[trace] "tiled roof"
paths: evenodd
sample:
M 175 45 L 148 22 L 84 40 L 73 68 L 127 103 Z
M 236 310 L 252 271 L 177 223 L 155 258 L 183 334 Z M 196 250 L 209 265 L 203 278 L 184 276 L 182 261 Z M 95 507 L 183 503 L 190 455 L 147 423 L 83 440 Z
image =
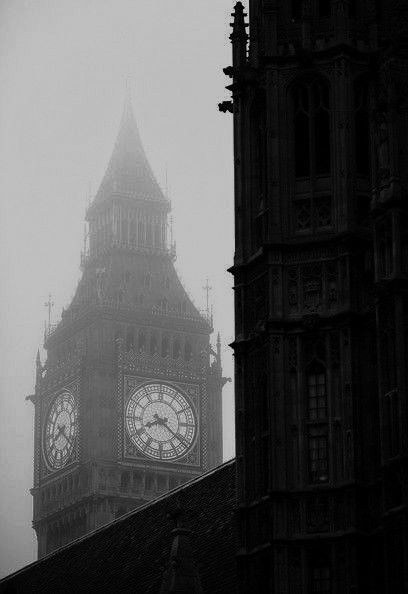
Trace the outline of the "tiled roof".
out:
M 182 526 L 191 531 L 192 555 L 200 576 L 203 592 L 228 594 L 236 591 L 235 549 L 235 462 L 231 461 L 156 500 L 145 505 L 119 519 L 13 574 L 0 582 L 0 592 L 10 594 L 49 593 L 57 594 L 83 592 L 97 592 L 159 594 L 162 583 L 164 569 L 168 567 L 175 525 L 171 515 L 180 510 Z

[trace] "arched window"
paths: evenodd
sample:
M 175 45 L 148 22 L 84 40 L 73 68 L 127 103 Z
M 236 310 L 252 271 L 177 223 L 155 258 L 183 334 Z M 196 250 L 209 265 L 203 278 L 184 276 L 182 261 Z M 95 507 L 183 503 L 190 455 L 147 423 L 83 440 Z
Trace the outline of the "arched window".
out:
M 294 113 L 294 129 L 295 173 L 296 177 L 305 177 L 328 174 L 330 170 L 330 122 L 329 87 L 327 83 L 320 79 L 310 81 L 299 84 L 293 89 L 292 94 Z
M 152 225 L 149 221 L 146 225 L 146 244 L 149 246 L 151 246 L 153 242 L 152 239 Z
M 186 341 L 185 346 L 185 359 L 186 361 L 190 361 L 192 358 L 192 347 L 190 342 L 188 341 Z
M 169 354 L 170 349 L 168 336 L 167 338 L 165 335 L 162 340 L 162 357 L 167 357 Z
M 144 331 L 140 331 L 139 333 L 138 342 L 138 348 L 140 352 L 145 350 L 146 346 L 146 336 Z
M 251 170 L 252 168 L 251 182 L 255 201 L 259 202 L 264 198 L 266 193 L 267 171 L 267 145 L 266 141 L 267 137 L 266 124 L 266 96 L 264 91 L 260 91 L 253 100 L 251 107 L 251 146 Z
M 151 336 L 150 345 L 150 354 L 153 355 L 157 353 L 158 351 L 158 341 L 156 336 L 154 335 Z
M 144 275 L 144 286 L 146 289 L 150 289 L 151 285 L 151 276 L 150 272 L 147 271 Z
M 250 151 L 251 177 L 250 181 L 253 224 L 252 232 L 253 238 L 253 247 L 257 248 L 266 241 L 268 225 L 266 196 L 267 194 L 267 171 L 268 157 L 267 150 L 266 105 L 266 95 L 264 91 L 259 91 L 253 100 L 251 107 L 250 120 Z
M 308 417 L 309 421 L 317 421 L 326 420 L 327 416 L 327 404 L 326 381 L 326 376 L 324 366 L 317 364 L 310 367 L 307 373 L 307 401 Z
M 366 79 L 358 79 L 354 85 L 354 98 L 355 120 L 355 156 L 356 170 L 358 174 L 366 176 L 369 174 L 370 151 L 369 132 L 369 120 L 368 97 L 368 85 Z
M 173 343 L 173 359 L 177 359 L 180 357 L 181 353 L 181 347 L 179 339 L 175 339 Z
M 128 351 L 134 347 L 134 332 L 131 328 L 130 330 L 128 330 L 126 338 L 126 347 Z

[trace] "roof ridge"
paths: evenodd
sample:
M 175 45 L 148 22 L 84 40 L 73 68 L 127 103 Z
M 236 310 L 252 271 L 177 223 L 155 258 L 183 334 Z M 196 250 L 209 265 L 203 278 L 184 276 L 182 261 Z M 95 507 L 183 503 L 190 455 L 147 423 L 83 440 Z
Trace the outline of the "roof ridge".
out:
M 49 554 L 26 565 L 20 569 L 0 579 L 0 584 L 4 583 L 8 580 L 41 563 L 44 561 L 60 554 L 78 543 L 87 539 L 94 535 L 122 522 L 141 511 L 158 504 L 170 496 L 194 485 L 206 479 L 222 469 L 232 466 L 236 460 L 235 457 L 227 461 L 195 478 L 183 484 L 152 500 L 148 501 L 136 508 L 111 521 L 64 545 Z

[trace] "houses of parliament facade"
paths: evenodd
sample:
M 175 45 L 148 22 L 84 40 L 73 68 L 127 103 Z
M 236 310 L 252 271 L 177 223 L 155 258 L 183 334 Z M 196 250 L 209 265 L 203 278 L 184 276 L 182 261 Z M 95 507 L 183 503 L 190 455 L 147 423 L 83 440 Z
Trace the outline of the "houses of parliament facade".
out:
M 235 299 L 235 369 L 236 459 L 199 476 L 205 469 L 219 464 L 220 396 L 223 381 L 219 354 L 207 347 L 201 379 L 179 376 L 146 375 L 133 366 L 146 356 L 126 347 L 126 335 L 108 341 L 122 371 L 118 395 L 120 450 L 114 466 L 145 476 L 147 458 L 170 489 L 170 477 L 190 472 L 191 481 L 123 516 L 0 582 L 0 591 L 63 591 L 77 587 L 106 591 L 310 594 L 402 594 L 408 592 L 408 28 L 407 0 L 249 0 L 249 7 L 236 3 L 232 17 L 232 65 L 225 68 L 231 98 L 218 106 L 233 118 L 235 188 L 235 253 L 232 268 Z M 50 435 L 76 452 L 75 401 L 58 388 L 52 398 L 63 397 L 62 409 L 49 413 Z M 209 323 L 189 308 L 188 349 L 183 341 L 184 357 L 209 344 Z M 121 291 L 126 300 L 126 274 L 92 272 L 84 292 L 98 292 L 103 274 L 105 295 Z M 107 197 L 91 206 L 88 216 L 103 239 Z M 155 223 L 160 225 L 167 207 L 165 202 L 148 200 Z M 208 466 L 194 466 L 188 456 L 200 442 L 200 460 L 206 459 Z M 113 379 L 108 366 L 97 371 L 101 395 L 105 389 L 103 374 Z M 102 435 L 98 443 L 105 457 L 112 442 Z M 103 259 L 105 239 L 93 240 L 93 247 Z M 50 440 L 48 453 L 42 436 L 43 455 L 56 458 Z M 202 393 L 211 394 L 199 415 Z M 125 151 L 131 172 L 135 155 Z M 176 452 L 167 462 L 162 458 L 164 451 Z M 90 447 L 91 439 L 86 437 L 81 448 Z M 111 497 L 111 514 L 119 498 Z M 165 388 L 175 391 L 164 400 Z M 112 417 L 106 412 L 106 427 Z

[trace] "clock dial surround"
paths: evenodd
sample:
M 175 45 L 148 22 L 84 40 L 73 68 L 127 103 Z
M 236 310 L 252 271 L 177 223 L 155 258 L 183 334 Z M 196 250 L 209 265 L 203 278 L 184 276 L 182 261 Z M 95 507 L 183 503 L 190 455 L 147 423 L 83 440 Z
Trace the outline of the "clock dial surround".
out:
M 193 408 L 187 397 L 174 387 L 166 384 L 156 383 L 150 383 L 137 388 L 131 395 L 126 406 L 125 417 L 125 424 L 127 433 L 130 439 L 139 451 L 149 458 L 164 461 L 176 460 L 185 455 L 195 442 L 197 431 L 197 423 Z
M 64 391 L 55 397 L 50 407 L 45 421 L 43 445 L 44 449 L 44 458 L 48 468 L 53 471 L 61 469 L 69 463 L 73 453 L 78 433 L 78 401 L 70 391 Z

